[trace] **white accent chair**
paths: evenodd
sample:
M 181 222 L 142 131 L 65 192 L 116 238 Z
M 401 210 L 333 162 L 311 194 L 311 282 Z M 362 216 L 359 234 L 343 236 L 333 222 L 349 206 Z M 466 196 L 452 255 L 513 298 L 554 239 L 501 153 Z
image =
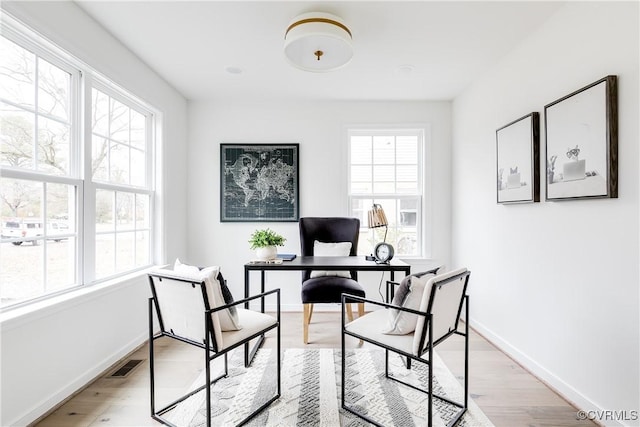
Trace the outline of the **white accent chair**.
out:
M 466 411 L 468 403 L 469 317 L 469 298 L 466 292 L 470 272 L 464 268 L 431 277 L 425 284 L 421 296 L 419 310 L 349 295 L 349 301 L 364 302 L 383 307 L 346 324 L 345 312 L 346 296 L 343 296 L 342 313 L 342 385 L 341 402 L 344 409 L 375 425 L 381 424 L 352 406 L 348 406 L 345 400 L 345 374 L 346 364 L 345 339 L 346 335 L 354 337 L 385 349 L 385 378 L 393 380 L 420 391 L 428 394 L 428 426 L 432 427 L 433 409 L 433 397 L 454 405 L 460 409 L 448 425 L 453 426 L 459 421 Z M 464 402 L 455 402 L 445 397 L 433 393 L 433 348 L 454 334 L 463 336 L 465 344 L 464 371 Z M 389 355 L 390 351 L 427 365 L 429 370 L 427 391 L 394 377 L 389 371 Z M 402 335 L 385 333 L 385 325 L 389 323 L 390 309 L 396 310 L 404 316 L 417 315 L 415 331 Z M 463 331 L 458 331 L 458 327 L 463 305 L 466 309 L 466 317 Z M 388 288 L 400 284 L 388 281 Z M 407 369 L 411 369 L 411 364 L 407 363 Z
M 219 273 L 215 280 L 181 276 L 171 270 L 159 269 L 148 274 L 153 297 L 149 298 L 149 344 L 151 417 L 166 425 L 174 425 L 162 416 L 178 404 L 201 390 L 206 389 L 207 427 L 211 427 L 211 386 L 228 374 L 227 356 L 230 351 L 273 329 L 277 329 L 277 392 L 262 405 L 246 417 L 239 425 L 244 424 L 280 397 L 281 393 L 280 336 L 280 289 L 276 289 L 227 304 L 223 301 L 214 301 L 215 307 L 211 307 L 209 294 L 217 295 L 221 292 L 212 292 L 211 286 L 220 286 L 220 281 L 225 281 Z M 199 348 L 204 351 L 205 371 L 205 384 L 156 411 L 154 355 L 154 341 L 162 337 L 168 337 Z M 240 305 L 248 306 L 249 301 L 260 299 L 264 302 L 266 297 L 275 298 L 277 309 L 276 316 L 241 308 Z M 223 310 L 228 310 L 232 307 L 236 307 L 241 329 L 223 331 L 218 314 Z M 211 363 L 220 356 L 224 356 L 224 372 L 216 378 L 211 379 Z M 159 325 L 159 332 L 155 332 L 154 311 Z

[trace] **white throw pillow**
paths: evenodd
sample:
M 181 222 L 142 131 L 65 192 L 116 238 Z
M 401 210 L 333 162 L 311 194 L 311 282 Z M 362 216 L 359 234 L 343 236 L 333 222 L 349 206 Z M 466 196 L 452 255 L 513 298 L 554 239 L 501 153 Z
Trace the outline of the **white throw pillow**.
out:
M 417 277 L 412 275 L 405 277 L 396 291 L 392 304 L 406 308 L 415 310 L 419 310 L 426 284 L 436 274 L 428 273 Z M 395 309 L 389 309 L 389 321 L 387 326 L 387 330 L 383 331 L 384 334 L 397 335 L 405 335 L 415 331 L 419 315 Z
M 314 241 L 314 256 L 349 256 L 352 246 L 351 242 L 338 242 L 328 243 L 317 241 Z M 335 276 L 347 278 L 351 278 L 351 275 L 349 271 L 312 271 L 310 277 L 313 278 L 328 276 Z
M 200 270 L 197 266 L 193 266 L 184 264 L 177 258 L 174 264 L 173 270 L 176 274 L 188 277 L 196 277 L 200 275 Z
M 234 302 L 233 298 L 226 285 L 217 279 L 220 268 L 217 266 L 208 267 L 201 270 L 197 267 L 181 263 L 177 258 L 174 267 L 175 274 L 183 275 L 187 277 L 197 277 L 205 282 L 205 287 L 207 294 L 210 308 L 215 308 Z M 217 312 L 220 323 L 221 331 L 233 331 L 243 329 L 240 325 L 236 306 Z

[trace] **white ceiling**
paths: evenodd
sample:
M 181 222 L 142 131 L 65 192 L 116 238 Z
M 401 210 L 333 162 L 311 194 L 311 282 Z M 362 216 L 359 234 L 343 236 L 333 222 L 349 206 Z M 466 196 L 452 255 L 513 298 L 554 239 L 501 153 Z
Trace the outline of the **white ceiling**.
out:
M 561 6 L 563 2 L 408 1 L 295 2 L 291 1 L 109 1 L 75 0 L 83 9 L 187 98 L 193 100 L 244 98 L 258 99 L 371 100 L 451 100 L 471 82 L 522 41 Z M 327 73 L 310 73 L 291 67 L 283 55 L 284 33 L 290 20 L 299 14 L 312 11 L 326 12 L 341 16 L 353 33 L 354 58 L 345 68 Z M 228 67 L 239 67 L 242 74 L 231 74 L 224 70 Z M 402 72 L 399 67 L 410 64 L 415 70 L 410 73 Z

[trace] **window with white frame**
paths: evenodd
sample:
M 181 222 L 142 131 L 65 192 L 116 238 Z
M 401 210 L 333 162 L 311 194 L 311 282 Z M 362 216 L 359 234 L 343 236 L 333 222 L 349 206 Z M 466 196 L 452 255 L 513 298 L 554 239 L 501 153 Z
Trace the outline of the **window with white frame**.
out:
M 93 87 L 92 92 L 92 156 L 91 160 L 92 186 L 95 190 L 95 278 L 100 279 L 150 264 L 150 207 L 152 192 L 149 182 L 150 159 L 147 134 L 149 118 L 140 107 L 136 108 L 134 103 L 126 100 L 104 87 Z
M 88 68 L 5 15 L 0 40 L 0 211 L 1 220 L 0 261 L 0 308 L 19 305 L 136 270 L 151 264 L 152 225 L 150 215 L 154 192 L 152 170 L 154 116 L 150 109 L 132 95 L 117 88 Z M 90 129 L 83 132 L 82 122 L 90 123 Z
M 412 257 L 423 257 L 423 234 L 422 225 L 423 207 L 424 129 L 403 128 L 385 129 L 372 128 L 372 129 L 348 129 L 349 162 L 348 169 L 350 215 L 360 219 L 361 225 L 358 254 L 371 254 L 376 244 L 385 240 L 395 247 L 395 256 Z M 388 227 L 368 228 L 368 212 L 374 204 L 381 204 L 389 223 Z

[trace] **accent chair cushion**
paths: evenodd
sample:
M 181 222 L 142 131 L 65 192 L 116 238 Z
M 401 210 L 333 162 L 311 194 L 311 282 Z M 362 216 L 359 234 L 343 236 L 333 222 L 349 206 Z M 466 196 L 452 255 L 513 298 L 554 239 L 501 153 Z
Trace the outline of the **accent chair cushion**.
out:
M 341 294 L 345 293 L 361 297 L 365 297 L 365 292 L 361 285 L 356 281 L 350 278 L 339 277 L 335 276 L 324 276 L 310 279 L 303 282 L 301 290 L 301 299 L 303 303 L 333 303 L 341 301 Z
M 238 308 L 239 319 L 243 326 L 242 330 L 228 331 L 222 333 L 222 340 L 223 342 L 222 349 L 226 349 L 267 328 L 273 325 L 277 322 L 277 318 L 268 314 L 242 308 Z
M 388 321 L 388 310 L 381 309 L 369 312 L 362 317 L 358 317 L 353 321 L 346 324 L 345 328 L 349 331 L 373 340 L 393 348 L 401 350 L 411 354 L 413 349 L 414 338 L 412 334 L 403 335 L 389 334 L 385 334 L 380 326 L 384 324 Z
M 425 286 L 430 278 L 434 277 L 440 267 L 431 270 L 406 276 L 401 282 L 396 291 L 391 305 L 393 305 L 415 310 L 419 309 L 425 291 Z M 415 330 L 419 316 L 416 314 L 405 312 L 395 309 L 389 309 L 387 328 L 382 333 L 394 335 L 403 335 L 411 333 Z
M 328 243 L 317 241 L 314 241 L 314 256 L 349 256 L 352 246 L 351 242 L 336 242 Z M 336 276 L 350 279 L 351 275 L 349 271 L 312 271 L 310 277 L 311 279 L 326 276 Z
M 220 274 L 220 269 L 217 265 L 200 269 L 198 267 L 184 264 L 177 258 L 174 265 L 174 272 L 179 275 L 192 278 L 196 277 L 205 282 L 205 287 L 208 297 L 210 308 L 215 308 L 235 302 L 233 297 L 224 280 L 219 280 Z M 220 327 L 223 332 L 228 331 L 233 331 L 242 329 L 239 319 L 236 307 L 235 306 L 217 312 L 220 323 Z

